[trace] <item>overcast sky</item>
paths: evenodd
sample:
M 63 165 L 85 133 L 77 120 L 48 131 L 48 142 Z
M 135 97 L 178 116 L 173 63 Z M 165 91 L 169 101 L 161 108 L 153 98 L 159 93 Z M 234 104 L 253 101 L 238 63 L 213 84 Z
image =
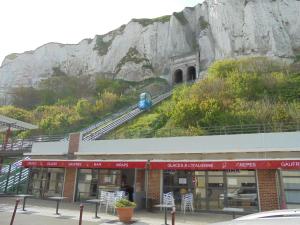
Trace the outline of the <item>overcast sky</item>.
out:
M 49 42 L 72 43 L 76 43 L 85 38 L 92 38 L 97 34 L 103 34 L 120 26 L 127 23 L 133 18 L 153 18 L 170 14 L 176 11 L 180 11 L 187 6 L 194 6 L 204 0 L 0 0 L 0 65 L 5 56 L 11 53 L 21 53 L 29 50 L 33 50 L 42 45 Z

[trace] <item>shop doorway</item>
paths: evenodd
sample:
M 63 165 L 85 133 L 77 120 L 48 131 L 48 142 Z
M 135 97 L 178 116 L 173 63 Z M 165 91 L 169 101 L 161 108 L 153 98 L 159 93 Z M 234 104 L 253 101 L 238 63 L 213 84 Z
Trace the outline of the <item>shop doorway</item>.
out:
M 224 191 L 225 193 L 224 176 L 223 171 L 210 171 L 208 172 L 207 181 L 207 196 L 206 194 L 207 201 L 207 205 L 208 205 L 207 209 L 213 211 L 218 210 L 222 210 L 224 207 Z
M 135 177 L 135 170 L 133 169 L 128 169 L 126 170 L 122 170 L 121 174 L 121 185 L 120 190 L 125 191 L 128 196 L 128 200 L 130 201 L 134 201 L 133 195 L 134 191 Z
M 182 195 L 188 193 L 193 192 L 194 188 L 192 181 L 193 172 L 191 171 L 164 171 L 164 175 L 163 182 L 164 184 L 163 189 L 163 193 L 173 192 L 176 208 L 180 209 L 182 197 Z

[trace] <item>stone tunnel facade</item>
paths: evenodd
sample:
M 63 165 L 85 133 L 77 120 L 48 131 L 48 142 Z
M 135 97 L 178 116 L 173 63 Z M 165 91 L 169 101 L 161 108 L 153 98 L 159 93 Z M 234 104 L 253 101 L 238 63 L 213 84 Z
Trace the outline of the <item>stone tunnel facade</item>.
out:
M 172 57 L 170 59 L 170 69 L 169 84 L 174 85 L 185 82 L 192 82 L 199 78 L 199 72 L 200 70 L 199 65 L 199 61 L 200 57 L 199 53 L 191 53 L 189 54 Z

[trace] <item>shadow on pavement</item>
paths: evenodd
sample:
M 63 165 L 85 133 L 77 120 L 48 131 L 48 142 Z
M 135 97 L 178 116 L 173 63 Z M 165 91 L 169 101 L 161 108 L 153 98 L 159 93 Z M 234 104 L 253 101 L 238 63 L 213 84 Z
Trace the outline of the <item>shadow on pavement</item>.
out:
M 102 225 L 108 225 L 112 224 L 117 225 L 132 225 L 130 224 L 135 225 L 150 225 L 149 223 L 139 222 L 138 220 L 134 220 L 128 223 L 123 223 L 118 220 L 104 220 L 99 223 Z

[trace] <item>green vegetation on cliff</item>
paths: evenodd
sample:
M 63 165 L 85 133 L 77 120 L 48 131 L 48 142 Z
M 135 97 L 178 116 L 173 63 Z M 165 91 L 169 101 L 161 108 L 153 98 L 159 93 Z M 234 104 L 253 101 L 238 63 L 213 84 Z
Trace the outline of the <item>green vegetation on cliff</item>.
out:
M 167 15 L 163 16 L 151 19 L 144 18 L 138 19 L 133 19 L 130 21 L 135 22 L 136 22 L 140 24 L 144 27 L 145 27 L 152 24 L 157 22 L 164 23 L 169 22 L 171 17 L 170 15 Z
M 131 62 L 135 63 L 136 64 L 142 64 L 142 68 L 147 69 L 153 70 L 152 64 L 151 63 L 148 58 L 147 58 L 140 53 L 136 48 L 132 48 L 132 46 L 128 51 L 126 55 L 122 58 L 118 64 L 117 64 L 115 73 L 119 73 L 122 68 L 126 63 Z
M 96 35 L 96 42 L 94 48 L 92 49 L 97 51 L 99 56 L 103 56 L 106 55 L 109 49 L 112 44 L 112 43 L 116 37 L 116 36 L 121 35 L 126 27 L 124 24 L 117 29 L 110 32 L 104 35 Z
M 179 12 L 174 12 L 173 14 L 182 25 L 184 25 L 188 23 L 188 22 L 185 16 L 184 15 L 183 11 Z
M 182 85 L 176 88 L 171 99 L 164 102 L 162 104 L 111 134 L 110 137 L 124 138 L 133 137 L 152 137 L 192 135 L 199 135 L 206 134 L 211 127 L 220 126 L 244 126 L 256 124 L 298 123 L 300 120 L 300 80 L 299 65 L 294 65 L 288 66 L 279 61 L 260 57 L 255 58 L 248 58 L 237 60 L 229 60 L 217 61 L 210 67 L 206 78 L 192 85 Z
M 0 114 L 38 125 L 41 130 L 25 132 L 19 135 L 23 137 L 33 134 L 60 134 L 77 131 L 88 126 L 106 116 L 117 111 L 137 103 L 138 97 L 141 92 L 147 91 L 155 95 L 168 87 L 167 81 L 157 78 L 150 79 L 140 82 L 130 82 L 122 80 L 116 80 L 104 79 L 100 77 L 96 78 L 88 76 L 77 77 L 64 75 L 66 76 L 54 76 L 41 82 L 37 88 L 27 87 L 14 88 L 12 91 L 14 93 L 12 106 L 4 106 L 0 107 Z

